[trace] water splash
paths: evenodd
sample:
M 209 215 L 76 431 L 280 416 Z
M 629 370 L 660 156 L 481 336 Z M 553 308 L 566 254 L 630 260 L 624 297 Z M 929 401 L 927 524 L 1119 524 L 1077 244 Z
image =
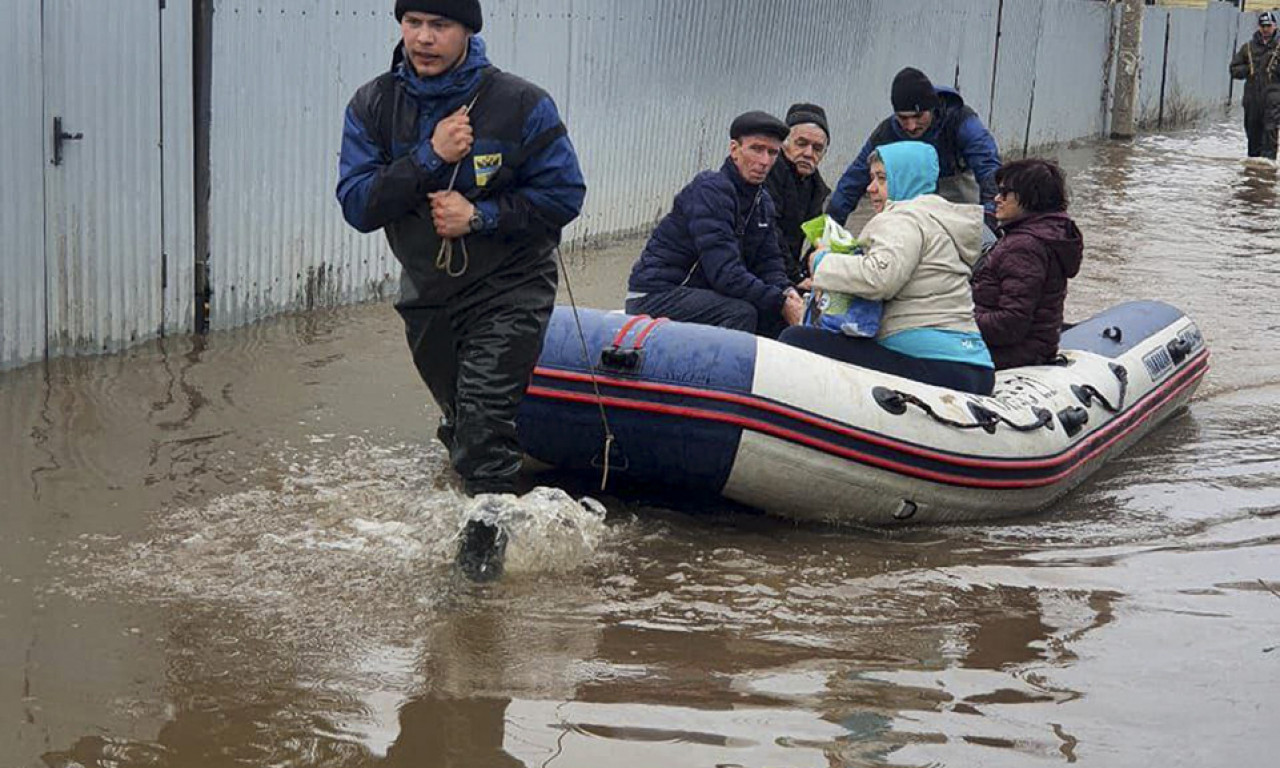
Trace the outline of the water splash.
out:
M 594 499 L 575 500 L 561 489 L 538 487 L 521 497 L 509 494 L 479 497 L 468 502 L 458 530 L 469 520 L 478 520 L 504 529 L 509 539 L 506 562 L 507 573 L 512 575 L 540 572 L 557 572 L 574 569 L 589 561 L 599 547 L 606 530 L 604 506 Z
M 157 511 L 149 528 L 137 537 L 86 536 L 68 544 L 54 556 L 60 573 L 53 588 L 83 598 L 111 592 L 148 596 L 152 599 L 233 604 L 243 611 L 294 627 L 300 637 L 330 636 L 342 626 L 359 633 L 376 627 L 385 641 L 412 631 L 450 591 L 457 533 L 478 507 L 451 484 L 445 454 L 436 444 L 383 446 L 355 437 L 339 442 L 270 452 L 259 472 L 245 480 L 256 486 L 198 504 Z M 508 570 L 515 576 L 569 571 L 590 562 L 606 533 L 603 507 L 593 500 L 581 504 L 559 489 L 538 488 L 523 497 L 507 496 L 492 511 L 511 536 Z

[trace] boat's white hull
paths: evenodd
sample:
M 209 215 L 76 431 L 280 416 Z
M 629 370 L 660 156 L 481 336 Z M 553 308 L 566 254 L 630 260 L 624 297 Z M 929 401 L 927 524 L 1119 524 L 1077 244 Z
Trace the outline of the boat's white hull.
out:
M 582 318 L 587 337 L 587 356 L 568 311 L 560 309 L 540 365 L 521 416 L 521 437 L 532 456 L 552 465 L 596 471 L 603 462 L 600 405 L 604 404 L 616 442 L 611 461 L 618 475 L 642 482 L 699 488 L 784 517 L 829 522 L 887 525 L 992 519 L 1032 512 L 1049 505 L 1187 404 L 1207 370 L 1208 353 L 1195 323 L 1167 305 L 1147 302 L 1119 306 L 1064 334 L 1063 364 L 1000 371 L 992 397 L 973 396 L 850 366 L 771 341 L 728 331 L 593 312 Z

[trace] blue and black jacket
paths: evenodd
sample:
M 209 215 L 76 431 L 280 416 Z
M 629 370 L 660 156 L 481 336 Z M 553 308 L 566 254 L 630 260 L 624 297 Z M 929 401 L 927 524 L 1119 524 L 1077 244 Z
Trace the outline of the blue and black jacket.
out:
M 682 286 L 709 289 L 725 296 L 745 300 L 764 313 L 779 313 L 785 301 L 784 292 L 790 285 L 775 229 L 776 213 L 774 203 L 763 186 L 748 185 L 731 160 L 727 160 L 719 171 L 700 172 L 676 197 L 672 209 L 659 223 L 631 271 L 628 288 L 630 293 L 658 293 Z
M 884 120 L 871 135 L 856 158 L 840 179 L 828 205 L 827 213 L 842 224 L 856 207 L 870 182 L 868 157 L 879 146 L 902 141 L 920 141 L 933 145 L 938 153 L 941 179 L 972 170 L 979 187 L 981 203 L 989 214 L 994 214 L 996 189 L 995 174 L 1001 163 L 995 140 L 974 111 L 966 105 L 957 90 L 944 86 L 934 86 L 942 105 L 936 110 L 934 123 L 923 136 L 913 139 L 906 134 L 895 115 Z
M 347 221 L 362 233 L 384 229 L 392 250 L 405 270 L 405 289 L 400 306 L 437 306 L 503 265 L 552 258 L 563 228 L 580 214 L 586 187 L 576 155 L 552 98 L 536 85 L 489 65 L 482 38 L 473 35 L 465 60 L 455 69 L 438 77 L 420 78 L 405 59 L 402 45 L 396 48 L 391 70 L 359 88 L 346 109 L 337 194 Z M 471 153 L 458 164 L 454 188 L 473 202 L 484 220 L 480 231 L 466 236 L 468 262 L 465 274 L 453 278 L 435 264 L 442 243 L 434 228 L 427 193 L 448 189 L 455 170 L 434 152 L 430 139 L 438 122 L 467 104 L 475 141 Z M 461 268 L 459 257 L 455 255 L 452 270 Z

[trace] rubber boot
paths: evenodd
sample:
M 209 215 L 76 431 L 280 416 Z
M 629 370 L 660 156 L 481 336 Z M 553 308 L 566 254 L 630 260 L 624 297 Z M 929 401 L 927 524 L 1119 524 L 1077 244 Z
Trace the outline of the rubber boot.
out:
M 456 559 L 457 566 L 464 576 L 476 583 L 485 583 L 497 580 L 503 573 L 505 553 L 507 542 L 506 534 L 497 526 L 478 520 L 470 520 L 464 529 Z

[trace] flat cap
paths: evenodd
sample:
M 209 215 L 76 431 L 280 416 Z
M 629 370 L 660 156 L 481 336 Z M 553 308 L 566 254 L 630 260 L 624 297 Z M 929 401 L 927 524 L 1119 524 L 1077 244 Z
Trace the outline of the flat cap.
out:
M 730 139 L 738 140 L 745 136 L 766 136 L 773 137 L 780 141 L 786 140 L 789 134 L 789 128 L 783 121 L 763 111 L 751 111 L 738 116 L 730 126 Z

